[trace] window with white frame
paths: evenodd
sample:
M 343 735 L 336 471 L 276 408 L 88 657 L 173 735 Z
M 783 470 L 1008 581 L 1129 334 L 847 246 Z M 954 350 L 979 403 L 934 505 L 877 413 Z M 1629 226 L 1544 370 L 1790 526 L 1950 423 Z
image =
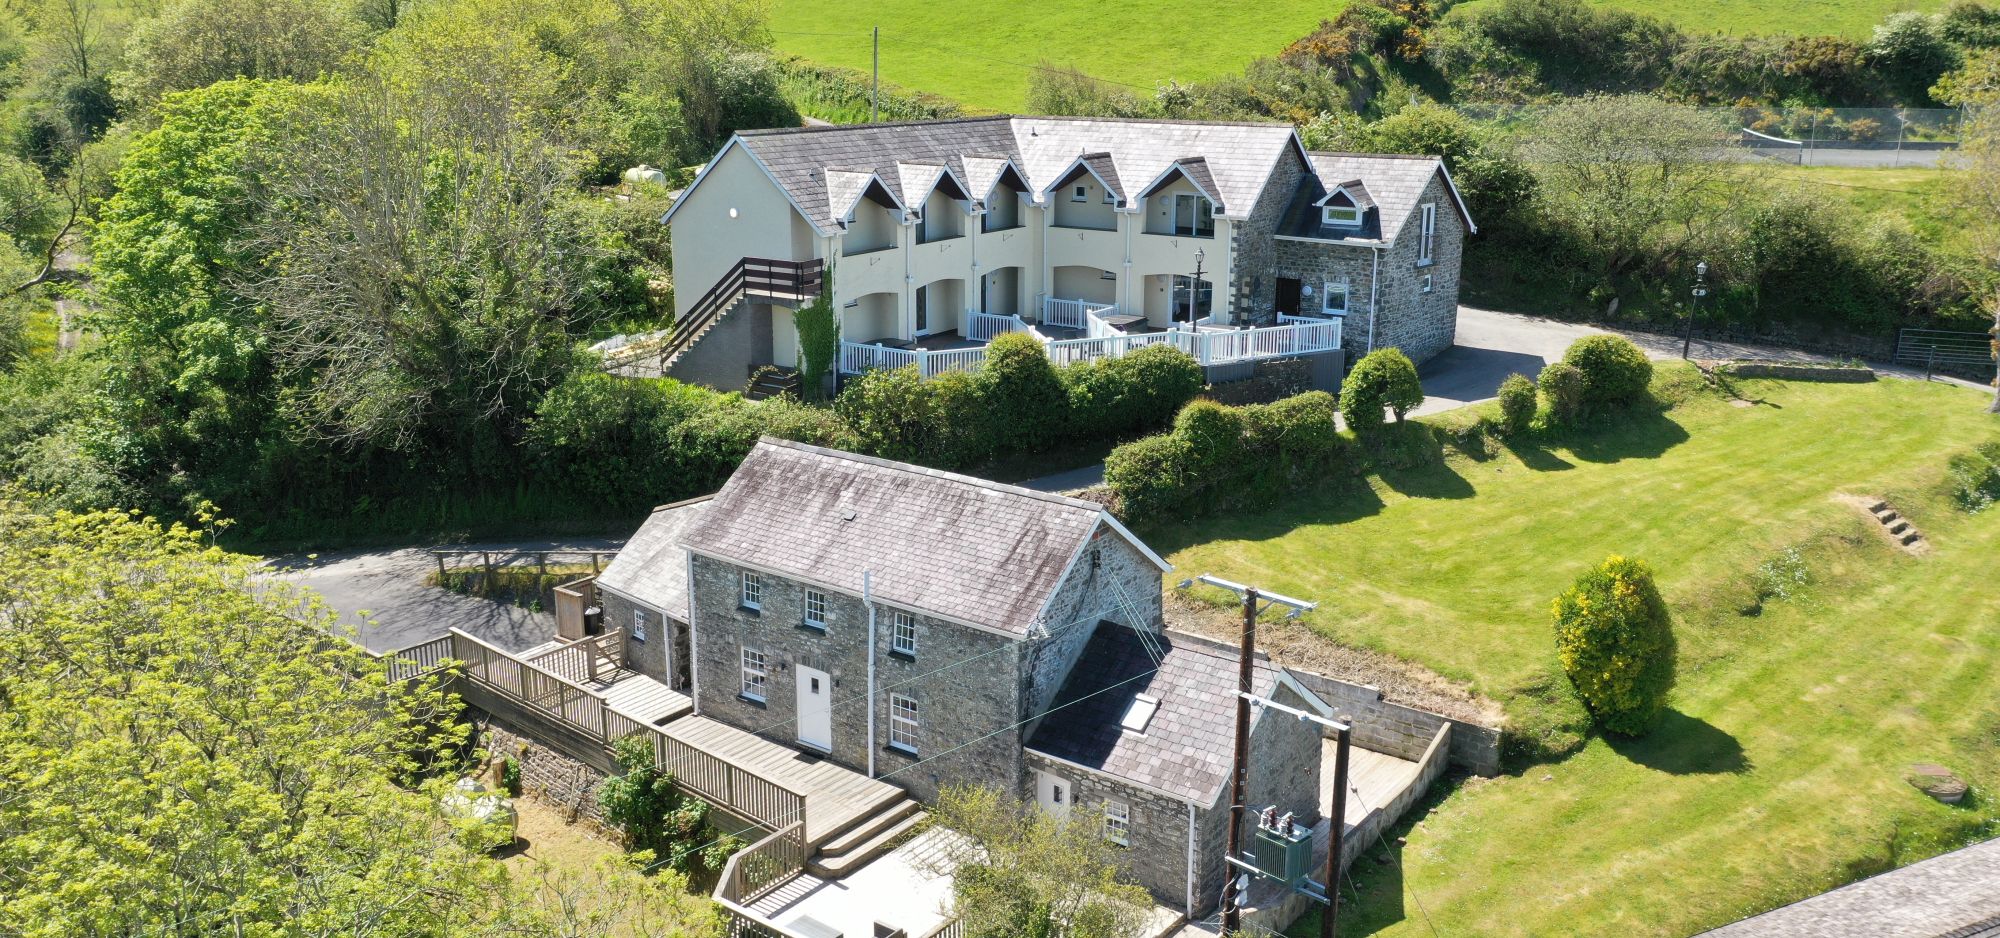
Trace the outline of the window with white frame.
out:
M 1131 821 L 1130 816 L 1130 807 L 1128 803 L 1115 800 L 1105 800 L 1104 805 L 1104 836 L 1109 842 L 1121 846 L 1129 846 Z
M 1433 292 L 1434 286 L 1434 275 L 1428 273 L 1423 276 L 1421 283 L 1421 292 L 1426 293 Z
M 901 694 L 892 694 L 890 700 L 890 733 L 889 746 L 913 754 L 918 753 L 919 708 L 915 699 Z
M 760 650 L 746 647 L 741 650 L 742 668 L 742 680 L 741 693 L 743 697 L 760 702 L 765 701 L 767 671 L 765 654 Z
M 761 576 L 755 572 L 744 571 L 741 577 L 741 604 L 743 608 L 751 610 L 761 610 L 762 584 Z
M 1071 198 L 1071 202 L 1086 202 L 1088 199 L 1088 187 L 1084 184 L 1079 184 L 1074 186 Z
M 1107 188 L 1104 194 L 1104 198 L 1103 200 L 1105 204 L 1116 204 L 1116 198 L 1113 192 Z
M 1343 227 L 1358 227 L 1361 222 L 1361 210 L 1357 207 L 1328 205 L 1322 207 L 1322 222 L 1324 226 Z
M 631 636 L 633 640 L 642 642 L 646 640 L 649 615 L 648 609 L 634 609 Z
M 1436 220 L 1436 203 L 1424 203 L 1420 208 L 1421 225 L 1420 230 L 1418 264 L 1423 265 L 1430 264 L 1433 260 L 1433 255 Z
M 805 604 L 804 621 L 806 625 L 825 631 L 827 623 L 827 598 L 825 593 L 819 590 L 807 589 L 805 593 Z
M 1347 283 L 1326 282 L 1322 286 L 1322 313 L 1329 315 L 1345 315 L 1348 310 L 1349 288 Z
M 897 611 L 892 614 L 892 651 L 913 657 L 916 653 L 917 639 L 915 616 L 907 612 Z

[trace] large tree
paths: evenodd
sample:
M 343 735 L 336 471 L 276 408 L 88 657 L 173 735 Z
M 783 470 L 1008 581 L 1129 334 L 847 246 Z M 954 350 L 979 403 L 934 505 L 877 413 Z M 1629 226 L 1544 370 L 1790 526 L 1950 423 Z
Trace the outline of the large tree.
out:
M 125 67 L 111 77 L 116 95 L 129 106 L 150 108 L 166 95 L 236 78 L 310 80 L 332 71 L 361 47 L 366 28 L 353 9 L 329 0 L 172 0 L 154 16 L 140 22 L 127 42 Z
M 1963 107 L 1968 116 L 1962 129 L 1962 168 L 1952 174 L 1957 196 L 1971 211 L 1963 214 L 1974 222 L 1970 233 L 1985 267 L 2000 279 L 2000 50 L 1985 50 L 1966 63 L 1964 67 L 1939 83 L 1937 97 Z M 1993 347 L 1996 369 L 2000 369 L 2000 292 L 1990 292 L 1986 300 L 1994 316 Z M 1989 407 L 1990 412 L 2000 413 L 2000 375 L 1995 378 L 1995 396 Z
M 965 938 L 1019 938 L 1023 936 L 1078 938 L 1123 938 L 1137 934 L 1151 903 L 1142 888 L 1123 881 L 1117 869 L 1118 848 L 1107 841 L 1100 826 L 1084 818 L 1067 823 L 986 787 L 951 787 L 942 792 L 935 812 L 939 823 L 953 833 L 930 858 L 935 871 L 953 875 L 953 912 L 963 919 Z
M 1643 95 L 1589 95 L 1556 106 L 1532 127 L 1522 151 L 1539 181 L 1549 222 L 1568 226 L 1595 252 L 1599 275 L 1609 278 L 1625 271 L 1634 261 L 1649 255 L 1671 256 L 1700 237 L 1716 219 L 1715 192 L 1730 171 L 1726 163 L 1713 158 L 1725 139 L 1723 125 L 1702 111 Z

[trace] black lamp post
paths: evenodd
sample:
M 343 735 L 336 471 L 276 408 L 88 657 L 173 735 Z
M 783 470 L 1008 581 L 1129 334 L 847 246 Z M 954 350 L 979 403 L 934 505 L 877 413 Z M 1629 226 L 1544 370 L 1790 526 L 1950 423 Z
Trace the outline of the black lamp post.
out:
M 1194 256 L 1197 262 L 1189 292 L 1189 325 L 1190 331 L 1196 331 L 1196 307 L 1198 300 L 1200 285 L 1202 281 L 1202 268 L 1205 257 L 1205 251 L 1197 246 Z
M 1694 330 L 1696 308 L 1707 293 L 1705 278 L 1708 267 L 1704 260 L 1696 265 L 1696 277 L 1692 291 L 1692 301 L 1689 308 L 1683 351 L 1683 359 L 1687 360 L 1690 356 L 1692 335 Z

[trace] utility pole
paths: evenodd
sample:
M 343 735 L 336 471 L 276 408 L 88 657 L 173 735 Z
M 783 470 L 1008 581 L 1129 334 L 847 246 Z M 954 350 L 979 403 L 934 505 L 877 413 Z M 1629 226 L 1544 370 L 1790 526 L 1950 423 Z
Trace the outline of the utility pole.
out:
M 880 28 L 877 24 L 872 31 L 871 104 L 870 123 L 874 123 L 878 120 L 879 102 L 879 48 Z
M 1236 705 L 1229 829 L 1227 833 L 1226 856 L 1240 857 L 1242 817 L 1246 807 L 1246 784 L 1251 705 L 1249 695 L 1255 693 L 1253 671 L 1258 592 L 1253 586 L 1242 590 L 1244 621 L 1240 638 L 1239 659 L 1239 684 Z M 1223 896 L 1223 935 L 1235 935 L 1240 927 L 1240 906 L 1242 898 L 1237 885 L 1242 876 L 1230 869 Z
M 1341 728 L 1337 730 L 1336 775 L 1329 818 L 1329 848 L 1325 870 L 1325 880 L 1329 906 L 1321 921 L 1320 938 L 1335 938 L 1340 904 L 1338 881 L 1344 844 L 1345 810 L 1349 783 L 1349 758 L 1351 739 L 1351 721 L 1343 718 Z

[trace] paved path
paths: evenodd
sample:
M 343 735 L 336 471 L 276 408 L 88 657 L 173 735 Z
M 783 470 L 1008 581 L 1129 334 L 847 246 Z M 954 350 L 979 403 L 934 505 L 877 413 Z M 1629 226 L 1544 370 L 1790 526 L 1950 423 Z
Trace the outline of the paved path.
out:
M 454 626 L 508 651 L 524 650 L 549 640 L 554 634 L 553 614 L 463 595 L 425 584 L 425 577 L 436 570 L 436 560 L 423 547 L 387 550 L 344 552 L 312 556 L 296 555 L 273 558 L 267 565 L 285 581 L 316 590 L 339 615 L 343 624 L 357 629 L 359 642 L 372 652 L 399 650 L 441 635 Z M 445 545 L 455 549 L 507 551 L 567 550 L 616 550 L 623 539 L 580 539 L 558 542 L 521 542 Z
M 1631 340 L 1655 360 L 1679 359 L 1682 343 L 1678 337 L 1611 329 L 1535 316 L 1460 307 L 1455 346 L 1425 363 L 1420 369 L 1426 400 L 1412 415 L 1434 414 L 1494 398 L 1503 379 L 1514 372 L 1535 378 L 1546 364 L 1557 361 L 1575 339 L 1594 334 L 1619 334 Z M 1754 344 L 1697 339 L 1692 345 L 1691 357 L 1698 359 L 1755 359 L 1801 362 L 1832 362 L 1830 356 Z M 1026 487 L 1043 491 L 1069 491 L 1102 483 L 1103 467 L 1100 463 L 1020 483 Z M 1921 380 L 1921 370 L 1884 363 L 1870 363 L 1880 374 Z M 1985 389 L 1978 383 L 1943 377 L 1936 379 L 1975 389 Z

